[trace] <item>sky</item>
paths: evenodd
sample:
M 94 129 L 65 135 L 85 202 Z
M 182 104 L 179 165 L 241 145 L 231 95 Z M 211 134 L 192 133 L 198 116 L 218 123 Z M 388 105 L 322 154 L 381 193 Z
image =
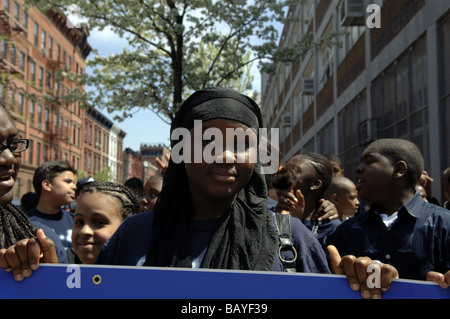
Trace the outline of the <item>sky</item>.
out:
M 111 120 L 126 133 L 123 144 L 124 148 L 130 148 L 135 151 L 139 151 L 141 144 L 157 144 L 162 143 L 169 146 L 170 126 L 163 121 L 150 110 L 145 110 L 141 109 L 130 118 L 126 118 L 123 122 L 114 121 L 113 118 L 116 113 L 108 113 L 106 109 L 96 106 L 105 116 Z M 99 56 L 108 56 L 109 54 L 121 52 L 124 47 L 127 47 L 127 41 L 123 39 L 106 27 L 103 31 L 94 30 L 90 30 L 90 34 L 88 41 L 91 46 L 98 51 Z M 87 67 L 85 71 L 89 74 L 93 70 Z M 89 59 L 94 57 L 93 52 L 87 57 Z M 87 90 L 94 89 L 88 87 Z M 121 115 L 121 113 L 116 114 Z

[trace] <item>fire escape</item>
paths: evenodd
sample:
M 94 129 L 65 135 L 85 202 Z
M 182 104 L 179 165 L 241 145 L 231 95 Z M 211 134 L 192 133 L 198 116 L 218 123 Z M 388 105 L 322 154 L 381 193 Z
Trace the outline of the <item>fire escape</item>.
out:
M 24 73 L 19 64 L 19 57 L 16 50 L 15 39 L 16 35 L 26 30 L 12 17 L 3 10 L 0 10 L 0 37 L 1 41 L 0 52 L 0 83 L 1 87 L 0 94 L 2 101 L 5 105 L 10 107 L 13 112 L 14 110 L 14 105 L 6 96 L 6 92 L 17 89 L 15 82 L 11 80 L 14 78 L 24 79 Z

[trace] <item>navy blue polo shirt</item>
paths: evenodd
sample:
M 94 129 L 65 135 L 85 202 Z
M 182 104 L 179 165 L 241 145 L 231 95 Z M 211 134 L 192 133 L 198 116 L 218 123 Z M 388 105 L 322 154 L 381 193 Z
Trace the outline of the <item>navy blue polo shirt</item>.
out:
M 373 208 L 365 214 L 360 214 L 342 223 L 326 240 L 327 245 L 335 245 L 342 256 L 350 254 L 357 257 L 366 256 L 392 265 L 398 270 L 400 278 L 425 280 L 428 272 L 433 271 L 444 273 L 450 269 L 450 214 L 443 208 L 423 201 L 417 192 L 412 199 L 398 210 L 398 219 L 388 227 L 384 224 L 379 214 Z

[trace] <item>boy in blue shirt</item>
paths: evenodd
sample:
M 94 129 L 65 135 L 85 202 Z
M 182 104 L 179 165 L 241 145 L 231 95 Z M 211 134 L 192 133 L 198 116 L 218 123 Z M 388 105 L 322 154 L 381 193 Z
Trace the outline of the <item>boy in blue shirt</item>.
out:
M 366 214 L 361 214 L 350 219 L 339 226 L 334 233 L 327 238 L 327 244 L 335 246 L 342 255 L 351 254 L 357 256 L 366 256 L 394 266 L 398 271 L 401 278 L 425 280 L 430 271 L 445 273 L 450 269 L 450 237 L 448 233 L 450 226 L 450 215 L 441 207 L 424 202 L 420 194 L 415 192 L 415 186 L 424 168 L 423 156 L 417 146 L 411 142 L 399 139 L 382 139 L 374 142 L 368 146 L 362 154 L 361 163 L 357 168 L 357 188 L 359 196 L 373 205 Z
M 72 247 L 71 238 L 73 223 L 73 214 L 61 208 L 62 206 L 70 204 L 75 197 L 76 185 L 75 177 L 76 171 L 67 162 L 57 161 L 51 161 L 43 164 L 36 169 L 33 179 L 33 184 L 36 193 L 39 197 L 39 201 L 36 207 L 26 212 L 28 218 L 32 221 L 37 221 L 53 229 L 60 239 L 64 247 L 68 248 Z

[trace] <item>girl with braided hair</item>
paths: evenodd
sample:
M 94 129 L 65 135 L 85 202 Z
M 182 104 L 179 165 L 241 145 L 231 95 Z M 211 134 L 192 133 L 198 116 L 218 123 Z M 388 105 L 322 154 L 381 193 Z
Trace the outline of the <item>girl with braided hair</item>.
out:
M 140 212 L 140 203 L 130 188 L 118 183 L 93 181 L 83 185 L 77 197 L 77 204 L 74 215 L 74 223 L 72 233 L 72 241 L 73 247 L 67 250 L 68 259 L 69 263 L 78 263 L 93 264 L 105 242 L 109 239 L 125 218 Z
M 331 182 L 333 172 L 332 167 L 329 161 L 325 156 L 315 153 L 302 153 L 291 158 L 282 170 L 276 173 L 273 179 L 272 184 L 277 191 L 278 199 L 278 203 L 276 208 L 279 213 L 287 213 L 301 220 L 304 225 L 313 232 L 314 235 L 322 245 L 327 235 L 334 231 L 340 223 L 340 219 L 334 219 L 339 216 L 336 214 L 329 218 L 316 218 L 321 215 L 320 210 L 330 210 L 337 213 L 334 205 L 330 202 L 323 199 L 324 194 Z

